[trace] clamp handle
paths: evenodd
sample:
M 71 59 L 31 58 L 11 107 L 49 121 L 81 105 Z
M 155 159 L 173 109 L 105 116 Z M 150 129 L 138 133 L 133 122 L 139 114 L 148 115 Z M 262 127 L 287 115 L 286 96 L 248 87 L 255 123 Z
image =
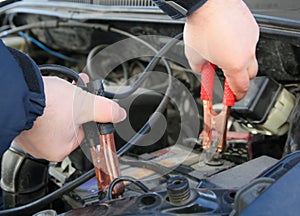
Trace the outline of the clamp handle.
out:
M 227 79 L 225 79 L 224 87 L 224 91 L 223 104 L 226 106 L 234 106 L 235 100 L 235 96 L 229 85 L 227 81 Z
M 208 62 L 203 65 L 201 73 L 201 87 L 200 98 L 201 100 L 212 101 L 213 97 L 214 79 L 215 74 L 215 70 L 216 66 L 215 65 L 210 63 L 211 62 Z
M 214 80 L 216 66 L 213 64 L 209 62 L 208 62 L 203 65 L 201 73 L 201 89 L 200 96 L 201 94 L 200 100 L 212 101 L 213 96 Z M 224 89 L 223 104 L 226 106 L 233 106 L 235 102 L 235 97 L 226 79 L 224 85 Z

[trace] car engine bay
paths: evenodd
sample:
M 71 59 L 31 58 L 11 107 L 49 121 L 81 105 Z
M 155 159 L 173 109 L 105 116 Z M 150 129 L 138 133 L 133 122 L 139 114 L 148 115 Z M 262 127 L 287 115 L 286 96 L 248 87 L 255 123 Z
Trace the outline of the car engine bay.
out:
M 91 215 L 254 215 L 297 215 L 300 187 L 296 184 L 299 177 L 300 161 L 299 113 L 300 109 L 300 28 L 299 3 L 294 1 L 273 1 L 260 3 L 248 1 L 260 28 L 260 37 L 256 52 L 259 68 L 257 77 L 252 80 L 247 95 L 231 107 L 224 147 L 218 154 L 216 159 L 209 163 L 205 160 L 206 152 L 203 146 L 204 114 L 203 103 L 200 98 L 201 74 L 191 70 L 185 57 L 182 36 L 184 20 L 173 20 L 164 14 L 149 0 L 86 0 L 70 1 L 48 0 L 38 1 L 0 1 L 0 38 L 8 45 L 29 54 L 37 63 L 43 76 L 57 76 L 71 82 L 88 91 L 117 101 L 127 112 L 128 116 L 124 122 L 111 125 L 92 122 L 84 126 L 85 139 L 80 146 L 61 162 L 56 163 L 34 158 L 13 144 L 2 157 L 1 168 L 1 185 L 3 202 L 0 211 L 0 215 Z M 221 70 L 216 68 L 214 77 L 213 108 L 217 113 L 221 113 L 225 79 Z M 89 75 L 90 81 L 86 86 L 78 75 L 81 71 Z M 99 132 L 101 141 L 109 150 L 99 144 Z M 105 160 L 106 172 L 102 167 Z

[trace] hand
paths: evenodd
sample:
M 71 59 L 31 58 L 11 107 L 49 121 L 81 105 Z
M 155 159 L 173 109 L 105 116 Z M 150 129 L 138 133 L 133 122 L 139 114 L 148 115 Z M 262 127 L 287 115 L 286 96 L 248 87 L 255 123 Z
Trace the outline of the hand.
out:
M 197 72 L 200 72 L 203 64 L 207 61 L 217 65 L 223 72 L 228 81 L 229 85 L 235 94 L 237 100 L 241 99 L 246 93 L 249 87 L 249 80 L 257 75 L 258 66 L 255 54 L 256 46 L 259 36 L 259 28 L 252 14 L 242 0 L 208 0 L 204 5 L 188 17 L 185 26 L 184 31 L 185 53 L 192 69 Z
M 126 117 L 126 111 L 116 103 L 109 99 L 88 93 L 62 79 L 55 77 L 43 77 L 46 99 L 46 106 L 43 115 L 37 118 L 32 129 L 23 132 L 14 139 L 16 145 L 22 148 L 26 152 L 37 158 L 42 158 L 51 161 L 61 161 L 80 144 L 84 137 L 84 133 L 81 125 L 86 122 L 92 121 L 101 122 L 118 122 L 124 120 Z M 88 82 L 86 77 L 82 76 L 86 82 Z

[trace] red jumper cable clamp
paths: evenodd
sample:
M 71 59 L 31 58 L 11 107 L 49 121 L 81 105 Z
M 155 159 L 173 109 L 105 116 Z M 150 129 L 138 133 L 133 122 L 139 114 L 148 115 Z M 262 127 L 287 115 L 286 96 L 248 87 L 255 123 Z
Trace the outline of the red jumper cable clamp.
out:
M 220 165 L 223 163 L 220 161 L 221 153 L 226 149 L 226 143 L 227 123 L 230 111 L 230 107 L 234 105 L 235 97 L 226 80 L 224 84 L 223 109 L 220 113 L 216 113 L 213 109 L 213 93 L 214 83 L 215 69 L 215 65 L 210 63 L 206 63 L 202 68 L 201 77 L 201 98 L 199 98 L 203 101 L 204 119 L 204 128 L 201 134 L 202 138 L 202 142 L 204 158 L 204 163 L 211 165 Z

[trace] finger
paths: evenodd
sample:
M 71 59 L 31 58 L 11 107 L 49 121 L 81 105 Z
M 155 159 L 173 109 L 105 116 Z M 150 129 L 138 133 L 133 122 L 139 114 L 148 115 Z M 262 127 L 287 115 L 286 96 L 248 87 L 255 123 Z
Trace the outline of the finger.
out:
M 198 54 L 192 49 L 186 48 L 185 54 L 188 60 L 190 66 L 193 71 L 196 72 L 200 73 L 203 66 L 207 61 Z M 188 50 L 190 51 L 187 51 Z
M 79 73 L 81 74 L 78 74 L 85 84 L 87 84 L 89 82 L 89 78 L 87 74 L 83 73 Z M 72 84 L 75 85 L 78 83 L 76 81 L 72 81 Z
M 230 79 L 233 86 L 232 88 L 237 100 L 239 100 L 243 98 L 246 94 L 249 88 L 250 83 L 250 79 L 252 79 L 255 77 L 256 77 L 258 70 L 258 63 L 255 56 L 254 56 L 252 60 L 253 61 L 250 61 L 249 65 L 246 70 L 246 72 L 244 72 L 244 71 L 240 73 L 242 75 L 237 75 L 236 73 L 236 77 L 238 77 L 238 79 Z
M 77 129 L 79 130 L 76 130 L 75 136 L 76 136 L 74 140 L 74 142 L 72 146 L 71 151 L 68 153 L 70 153 L 78 147 L 84 138 L 85 134 L 84 136 L 84 132 L 82 126 L 81 126 Z
M 80 73 L 79 75 L 80 77 L 84 82 L 86 85 L 89 81 L 89 78 L 87 74 L 84 73 Z
M 198 53 L 191 47 L 187 45 L 185 45 L 185 55 L 188 60 L 189 64 L 191 68 L 194 72 L 198 72 L 200 73 L 203 66 L 207 61 Z
M 85 84 L 87 84 L 89 82 L 89 78 L 87 74 L 83 73 L 79 73 L 81 74 L 78 74 L 84 83 Z M 77 81 L 72 81 L 73 86 L 74 85 L 77 85 Z
M 248 73 L 250 79 L 254 79 L 252 78 L 256 77 L 258 70 L 258 63 L 256 57 L 254 56 L 247 69 Z
M 249 83 L 250 83 L 249 77 L 247 69 L 244 69 L 244 70 L 237 73 L 232 73 L 229 71 L 223 70 L 224 73 L 226 77 L 228 83 L 235 96 L 236 100 L 239 100 L 243 98 L 247 92 L 249 87 Z

